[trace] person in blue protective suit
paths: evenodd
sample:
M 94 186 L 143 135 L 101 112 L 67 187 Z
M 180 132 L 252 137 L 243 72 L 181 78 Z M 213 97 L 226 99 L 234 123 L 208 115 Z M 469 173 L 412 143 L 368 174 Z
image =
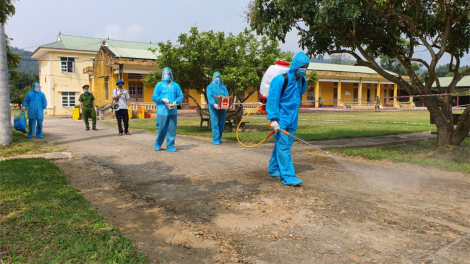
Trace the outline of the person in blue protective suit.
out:
M 213 138 L 212 144 L 216 145 L 220 145 L 222 142 L 222 135 L 224 130 L 226 118 L 226 109 L 220 109 L 218 102 L 220 96 L 229 96 L 228 90 L 222 83 L 222 77 L 219 72 L 215 72 L 213 76 L 212 82 L 206 89 L 207 93 L 207 97 L 209 102 L 209 110 L 210 114 Z
M 279 130 L 285 130 L 295 137 L 298 123 L 298 112 L 301 102 L 301 96 L 305 93 L 307 85 L 305 79 L 302 83 L 302 78 L 305 78 L 307 68 L 309 64 L 309 60 L 305 53 L 301 52 L 294 57 L 288 72 L 287 71 L 288 82 L 285 90 L 283 92 L 284 76 L 280 75 L 274 77 L 271 83 L 268 97 L 266 105 L 267 119 L 271 121 L 271 127 L 275 132 L 274 138 L 275 144 L 270 161 L 268 170 L 271 177 L 282 179 L 282 183 L 289 186 L 293 186 L 301 184 L 302 180 L 296 178 L 294 167 L 292 160 L 290 151 L 293 144 L 294 138 L 284 134 Z
M 47 101 L 45 96 L 43 92 L 41 92 L 39 83 L 35 82 L 32 88 L 32 91 L 27 94 L 24 100 L 23 110 L 27 107 L 28 111 L 29 133 L 27 135 L 28 138 L 32 138 L 35 133 L 37 138 L 43 138 L 43 125 L 44 114 L 47 114 L 47 109 L 45 112 L 47 105 Z
M 167 152 L 176 152 L 175 144 L 177 120 L 177 109 L 176 105 L 182 103 L 184 96 L 180 87 L 177 83 L 173 81 L 173 75 L 171 69 L 167 67 L 165 67 L 162 72 L 162 81 L 157 84 L 153 92 L 152 100 L 157 104 L 157 117 L 156 119 L 157 135 L 154 145 L 155 151 L 159 151 L 166 137 Z

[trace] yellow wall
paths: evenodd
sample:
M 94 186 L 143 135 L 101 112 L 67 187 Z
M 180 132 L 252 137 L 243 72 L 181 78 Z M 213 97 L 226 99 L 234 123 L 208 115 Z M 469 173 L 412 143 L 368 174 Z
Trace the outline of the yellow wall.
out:
M 78 104 L 79 95 L 83 92 L 82 86 L 89 83 L 88 75 L 82 73 L 84 68 L 92 65 L 92 58 L 94 54 L 90 52 L 66 51 L 49 51 L 46 56 L 39 60 L 39 77 L 41 88 L 45 95 L 48 102 L 48 116 L 71 116 L 73 107 L 62 107 L 62 92 L 75 92 L 75 104 Z M 73 73 L 65 72 L 61 72 L 61 57 L 74 57 L 75 61 L 75 70 Z

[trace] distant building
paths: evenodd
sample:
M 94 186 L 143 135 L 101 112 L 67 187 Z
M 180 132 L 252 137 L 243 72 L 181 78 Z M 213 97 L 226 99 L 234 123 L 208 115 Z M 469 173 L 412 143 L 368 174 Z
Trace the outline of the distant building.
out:
M 398 96 L 399 87 L 396 83 L 391 82 L 376 72 L 369 68 L 364 66 L 359 66 L 319 63 L 310 63 L 308 70 L 309 74 L 313 71 L 317 71 L 318 75 L 318 81 L 313 89 L 309 90 L 301 99 L 305 101 L 314 99 L 314 103 L 310 103 L 313 107 L 318 108 L 320 104 L 319 99 L 321 97 L 323 107 L 337 107 L 366 108 L 374 109 L 375 105 L 375 97 L 380 96 L 381 104 L 391 107 L 400 108 L 400 104 L 396 97 Z M 409 100 L 411 106 L 412 99 Z M 308 106 L 308 103 L 303 104 Z
M 59 34 L 56 42 L 39 47 L 31 54 L 31 58 L 37 59 L 39 63 L 39 77 L 41 86 L 48 102 L 48 116 L 72 116 L 72 110 L 78 103 L 79 96 L 83 91 L 81 86 L 88 84 L 95 96 L 97 105 L 101 106 L 112 102 L 111 96 L 117 80 L 122 79 L 125 83 L 124 88 L 129 91 L 132 105 L 142 104 L 148 107 L 154 107 L 152 100 L 153 89 L 144 89 L 142 80 L 149 72 L 162 70 L 157 66 L 157 59 L 158 53 L 153 53 L 148 49 L 156 49 L 158 45 L 144 43 L 74 36 Z M 323 107 L 330 107 L 373 108 L 375 104 L 371 104 L 377 94 L 380 98 L 383 105 L 398 108 L 404 106 L 396 98 L 398 94 L 399 87 L 367 67 L 320 63 L 309 63 L 308 74 L 314 71 L 318 73 L 319 82 L 302 97 L 303 106 L 319 108 L 320 104 L 319 100 L 321 97 Z M 185 93 L 184 103 L 188 103 L 188 94 L 197 100 L 199 104 L 206 104 L 203 95 L 188 87 L 182 87 Z M 259 93 L 255 92 L 244 102 L 251 103 L 257 102 Z M 250 92 L 246 92 L 244 96 L 249 96 Z M 413 99 L 410 98 L 410 107 Z M 181 73 L 174 73 L 176 76 Z
M 79 94 L 82 93 L 82 86 L 88 83 L 88 76 L 82 73 L 82 69 L 91 65 L 101 45 L 102 39 L 71 36 L 59 34 L 57 38 L 56 42 L 39 47 L 31 54 L 31 58 L 37 59 L 39 63 L 39 76 L 40 84 L 48 102 L 48 116 L 63 116 L 72 115 L 72 110 L 77 103 Z
M 87 74 L 91 89 L 94 93 L 96 99 L 96 103 L 100 106 L 112 102 L 112 98 L 113 89 L 117 89 L 116 81 L 122 79 L 125 83 L 124 88 L 129 91 L 131 104 L 142 103 L 152 103 L 153 89 L 144 89 L 142 80 L 148 73 L 160 70 L 157 65 L 157 58 L 158 54 L 148 50 L 157 48 L 157 44 L 150 44 L 134 42 L 111 40 L 102 40 L 99 50 L 91 66 L 83 68 L 83 74 Z
M 131 93 L 131 101 L 136 102 L 144 101 L 152 103 L 151 96 L 153 89 L 143 90 L 142 80 L 148 72 L 159 70 L 157 66 L 157 55 L 147 49 L 157 49 L 157 44 L 151 44 L 74 36 L 59 34 L 56 42 L 39 47 L 31 54 L 31 58 L 37 59 L 39 63 L 39 77 L 42 90 L 45 94 L 48 102 L 48 116 L 72 116 L 72 110 L 78 103 L 79 95 L 83 92 L 82 86 L 86 84 L 90 85 L 90 90 L 95 94 L 97 106 L 101 106 L 112 101 L 111 94 L 116 82 L 120 78 L 126 82 L 125 88 Z
M 459 106 L 464 107 L 468 106 L 469 103 L 470 105 L 470 76 L 465 76 L 456 84 L 455 88 L 456 89 L 451 92 L 456 93 L 463 93 L 461 94 L 452 95 L 452 104 L 455 106 Z M 441 77 L 440 76 L 439 81 L 441 87 L 448 87 L 452 81 L 454 77 Z M 436 87 L 436 83 L 433 83 L 432 87 L 434 88 Z

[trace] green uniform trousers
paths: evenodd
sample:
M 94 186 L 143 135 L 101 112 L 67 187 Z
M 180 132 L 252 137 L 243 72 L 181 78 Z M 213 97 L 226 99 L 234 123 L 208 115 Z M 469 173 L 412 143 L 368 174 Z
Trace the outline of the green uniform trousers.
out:
M 91 116 L 92 120 L 92 127 L 96 127 L 96 113 L 94 107 L 83 107 L 82 111 L 83 113 L 83 118 L 87 129 L 88 127 L 89 129 L 89 122 L 88 120 Z

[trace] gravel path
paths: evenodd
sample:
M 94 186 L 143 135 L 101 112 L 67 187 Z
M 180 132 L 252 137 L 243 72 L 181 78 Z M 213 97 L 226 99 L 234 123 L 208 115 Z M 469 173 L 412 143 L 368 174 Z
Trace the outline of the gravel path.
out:
M 332 158 L 304 145 L 295 142 L 292 153 L 298 177 L 305 181 L 301 187 L 285 187 L 278 180 L 267 176 L 267 167 L 273 145 L 266 144 L 254 149 L 246 149 L 233 142 L 226 142 L 219 146 L 212 146 L 211 139 L 177 135 L 176 141 L 177 153 L 159 152 L 154 151 L 155 132 L 131 131 L 131 136 L 117 137 L 117 126 L 97 124 L 99 131 L 85 131 L 83 122 L 57 118 L 46 118 L 44 125 L 45 140 L 71 152 L 75 158 L 55 162 L 67 175 L 71 183 L 109 221 L 117 226 L 155 263 L 404 263 L 470 263 L 470 174 L 452 173 L 412 165 L 344 158 L 336 155 Z M 429 138 L 434 136 L 424 133 L 388 137 L 314 142 L 317 146 L 325 148 L 342 146 L 391 144 Z

